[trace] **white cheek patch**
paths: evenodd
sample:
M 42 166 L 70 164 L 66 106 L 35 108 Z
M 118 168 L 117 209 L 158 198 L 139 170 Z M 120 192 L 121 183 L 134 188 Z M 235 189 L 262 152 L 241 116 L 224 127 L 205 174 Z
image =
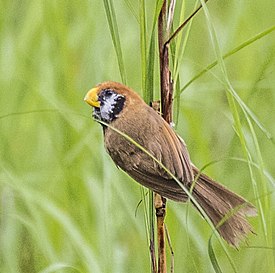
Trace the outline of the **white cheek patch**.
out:
M 116 94 L 112 94 L 112 96 L 108 97 L 108 99 L 103 101 L 102 104 L 102 106 L 100 108 L 101 115 L 103 119 L 108 120 L 113 112 L 113 110 L 116 104 L 116 98 L 119 96 Z

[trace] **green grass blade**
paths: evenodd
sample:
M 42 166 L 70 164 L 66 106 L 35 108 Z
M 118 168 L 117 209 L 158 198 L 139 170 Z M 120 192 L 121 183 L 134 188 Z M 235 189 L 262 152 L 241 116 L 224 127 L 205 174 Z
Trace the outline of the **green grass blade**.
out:
M 150 44 L 147 61 L 146 71 L 147 71 L 145 79 L 145 84 L 144 99 L 146 103 L 152 102 L 154 99 L 154 79 L 155 69 L 154 71 L 155 63 L 156 48 L 155 39 L 155 32 L 154 29 L 151 35 Z
M 150 35 L 149 49 L 146 53 L 146 69 L 145 82 L 144 99 L 147 104 L 155 99 L 154 98 L 154 92 L 155 86 L 154 88 L 155 68 L 156 56 L 158 56 L 158 54 L 156 51 L 156 29 L 158 16 L 160 12 L 162 5 L 162 1 L 158 0 L 156 3 L 154 16 L 153 18 L 152 29 Z
M 140 36 L 140 41 L 141 63 L 142 85 L 143 95 L 146 103 L 148 103 L 150 102 L 146 100 L 147 94 L 146 96 L 147 91 L 146 88 L 147 66 L 147 62 L 146 58 L 147 54 L 147 36 L 146 17 L 145 2 L 144 0 L 140 0 L 139 3 L 139 8 Z
M 275 30 L 275 26 L 273 26 L 249 39 L 243 43 L 233 49 L 222 56 L 223 59 L 225 59 L 233 55 L 243 49 L 252 44 L 256 41 L 270 34 Z M 179 94 L 176 95 L 179 96 L 194 82 L 218 64 L 218 61 L 215 61 L 202 70 L 187 82 L 181 89 Z
M 46 273 L 63 272 L 60 270 L 66 270 L 66 269 L 71 271 L 72 269 L 74 273 L 75 272 L 79 272 L 79 273 L 82 271 L 80 270 L 75 267 L 73 267 L 65 263 L 55 263 L 53 264 L 52 264 L 46 268 L 38 272 L 41 273 Z
M 266 136 L 269 139 L 273 141 L 273 139 L 272 135 L 264 126 L 259 120 L 253 112 L 249 108 L 241 99 L 231 86 L 230 84 L 229 86 L 230 86 L 229 90 L 233 93 L 234 97 L 238 102 L 240 104 L 244 111 L 246 111 L 253 120 Z M 223 55 L 220 59 L 220 61 L 227 58 L 231 56 L 237 52 L 253 43 L 258 40 L 270 34 L 275 30 L 275 26 L 272 26 L 272 27 L 260 33 L 246 41 L 229 52 Z M 218 64 L 218 61 L 216 61 L 209 65 L 197 74 L 182 87 L 179 93 L 177 93 L 175 99 L 181 95 L 193 82 L 199 78 Z M 227 86 L 228 87 L 228 83 L 227 81 Z
M 222 271 L 217 260 L 212 244 L 212 236 L 211 236 L 208 241 L 208 254 L 212 265 L 215 272 L 218 273 L 222 273 Z
M 75 223 L 59 208 L 54 204 L 48 200 L 38 195 L 40 194 L 30 191 L 25 192 L 21 192 L 29 201 L 34 202 L 33 204 L 37 205 L 43 209 L 46 212 L 56 221 L 62 226 L 64 231 L 68 234 L 69 237 L 72 241 L 74 245 L 83 256 L 87 264 L 87 269 L 89 268 L 88 272 L 93 272 L 93 270 L 99 272 L 101 267 L 98 262 L 98 259 L 90 246 L 88 246 L 83 236 L 78 228 L 76 223 Z
M 174 97 L 175 119 L 175 123 L 177 126 L 180 107 L 180 96 L 181 92 L 180 87 L 180 80 L 179 73 L 180 65 L 182 61 L 188 41 L 192 26 L 193 21 L 193 17 L 188 24 L 187 27 L 185 35 L 183 37 L 183 31 L 180 32 L 175 40 L 176 41 L 175 50 L 175 56 L 173 65 L 173 69 L 174 87 L 175 93 Z M 181 7 L 180 17 L 179 21 L 182 22 L 184 21 L 185 9 L 185 3 L 183 0 Z M 195 11 L 197 6 L 199 1 L 196 1 L 194 8 Z
M 128 8 L 131 12 L 137 21 L 138 23 L 139 21 L 139 16 L 134 7 L 132 1 L 126 0 L 123 1 L 126 3 L 126 4 Z
M 229 80 L 226 69 L 221 52 L 218 40 L 215 31 L 208 9 L 203 1 L 201 1 L 206 18 L 207 24 L 211 38 L 213 46 L 223 78 L 222 81 L 224 85 L 227 92 L 227 97 L 228 101 L 234 120 L 235 129 L 240 141 L 245 156 L 248 162 L 248 166 L 255 197 L 257 201 L 260 217 L 266 239 L 269 237 L 267 233 L 266 221 L 264 213 L 263 205 L 262 201 L 259 197 L 260 193 L 255 177 L 252 167 L 252 160 L 249 149 L 248 150 L 246 141 L 236 104 L 237 103 L 241 108 L 246 120 L 250 127 L 250 132 L 254 140 L 254 146 L 259 156 L 261 154 L 259 148 L 257 144 L 258 142 L 252 125 L 250 121 L 250 117 L 251 117 L 247 111 L 247 107 L 237 94 L 233 88 Z M 272 263 L 274 262 L 272 257 L 269 257 L 269 262 L 272 267 Z M 262 163 L 260 163 L 261 173 L 263 173 L 262 166 L 261 168 Z M 257 119 L 255 124 L 258 124 Z
M 111 35 L 115 50 L 119 67 L 119 69 L 121 77 L 122 82 L 127 85 L 126 71 L 125 68 L 123 58 L 122 50 L 120 40 L 118 25 L 117 23 L 115 10 L 113 5 L 113 1 L 111 0 L 103 0 L 105 10 Z

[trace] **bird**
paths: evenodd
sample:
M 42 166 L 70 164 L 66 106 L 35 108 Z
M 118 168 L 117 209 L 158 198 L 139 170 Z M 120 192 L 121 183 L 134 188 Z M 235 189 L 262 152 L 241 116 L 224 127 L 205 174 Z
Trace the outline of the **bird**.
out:
M 183 187 L 189 191 L 196 202 L 190 200 L 199 211 L 199 205 L 211 221 L 222 238 L 230 245 L 237 248 L 249 233 L 254 233 L 253 229 L 246 217 L 257 216 L 257 210 L 252 204 L 237 194 L 231 191 L 202 172 L 192 163 L 185 142 L 163 118 L 159 113 L 146 104 L 139 94 L 130 88 L 120 83 L 112 81 L 107 81 L 97 85 L 88 91 L 84 99 L 93 109 L 93 118 L 103 126 L 104 145 L 108 153 L 116 165 L 125 172 L 137 182 L 164 197 L 177 202 L 186 202 L 190 199 Z

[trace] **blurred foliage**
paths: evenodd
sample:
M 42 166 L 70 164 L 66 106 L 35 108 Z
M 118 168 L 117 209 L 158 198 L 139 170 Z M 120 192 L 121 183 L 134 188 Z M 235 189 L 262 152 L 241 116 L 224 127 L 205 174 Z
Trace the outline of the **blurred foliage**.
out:
M 135 209 L 141 198 L 140 186 L 115 167 L 104 150 L 101 128 L 90 117 L 91 109 L 82 102 L 86 91 L 97 83 L 106 80 L 122 81 L 115 48 L 113 44 L 103 2 L 99 0 L 81 1 L 3 0 L 0 4 L 0 209 L 0 272 L 10 273 L 27 272 L 151 272 L 143 211 L 140 207 L 135 217 Z M 251 159 L 256 165 L 252 166 L 254 181 L 251 176 L 239 137 L 235 132 L 232 109 L 228 105 L 225 88 L 221 83 L 222 74 L 220 66 L 216 66 L 195 81 L 182 93 L 178 106 L 177 131 L 186 140 L 193 162 L 200 167 L 214 160 L 219 161 L 206 169 L 207 173 L 231 189 L 244 196 L 255 204 L 262 203 L 262 220 L 258 217 L 250 220 L 258 236 L 250 236 L 248 246 L 244 243 L 239 251 L 227 247 L 237 272 L 274 272 L 275 198 L 274 141 L 268 139 L 252 120 L 255 131 L 254 137 L 246 118 L 237 106 L 242 130 Z M 237 93 L 270 133 L 275 137 L 275 31 L 270 33 L 233 54 L 224 61 L 228 78 Z M 144 51 L 149 52 L 150 39 L 155 37 L 152 33 L 156 5 L 153 1 L 139 2 L 145 4 L 141 12 L 138 1 L 126 0 L 122 1 L 105 1 L 113 4 L 116 17 L 127 84 L 142 94 L 142 88 L 149 86 L 145 78 L 146 60 Z M 207 6 L 217 35 L 221 53 L 225 54 L 256 35 L 275 25 L 273 0 L 259 1 L 220 1 L 210 0 Z M 212 267 L 208 254 L 208 240 L 212 233 L 205 221 L 190 206 L 168 202 L 167 222 L 175 254 L 175 272 L 210 272 Z M 202 10 L 194 19 L 188 33 L 186 42 L 174 46 L 184 45 L 181 61 L 174 71 L 179 71 L 178 88 L 183 87 L 190 79 L 216 60 L 216 52 L 212 45 L 205 15 Z M 177 2 L 174 28 L 179 24 L 183 15 L 189 16 L 196 2 L 188 0 L 184 4 Z M 216 239 L 212 238 L 215 254 L 223 272 L 234 272 Z M 155 52 L 153 70 L 154 96 L 158 99 L 158 57 Z M 252 183 L 259 185 L 255 197 Z M 175 50 L 175 57 L 180 57 L 181 53 Z M 259 145 L 255 150 L 255 135 Z

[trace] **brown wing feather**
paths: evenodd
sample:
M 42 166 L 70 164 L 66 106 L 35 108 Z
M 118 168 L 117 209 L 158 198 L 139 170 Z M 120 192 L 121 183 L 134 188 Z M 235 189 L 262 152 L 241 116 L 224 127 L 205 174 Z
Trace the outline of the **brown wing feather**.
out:
M 186 184 L 192 182 L 194 177 L 193 174 L 192 167 L 188 151 L 184 142 L 178 136 L 170 126 L 170 125 L 165 122 L 164 123 L 163 134 L 165 139 L 167 142 L 167 148 L 163 153 L 167 152 L 171 154 L 170 155 L 169 161 L 172 161 L 176 170 L 177 178 L 182 181 Z
M 125 116 L 127 112 L 122 114 L 119 118 L 119 122 L 114 121 L 111 125 L 125 133 L 146 149 L 155 157 L 174 175 L 185 185 L 189 184 L 193 179 L 193 174 L 188 152 L 183 142 L 178 137 L 171 127 L 153 110 L 146 105 L 139 109 L 139 114 L 131 119 Z M 138 182 L 168 198 L 178 201 L 184 201 L 187 197 L 181 188 L 162 167 L 149 156 L 129 141 L 125 141 L 124 137 L 115 132 L 111 128 L 107 128 L 105 132 L 105 145 L 114 162 Z M 148 131 L 154 133 L 148 136 Z M 135 114 L 134 108 L 131 114 Z

